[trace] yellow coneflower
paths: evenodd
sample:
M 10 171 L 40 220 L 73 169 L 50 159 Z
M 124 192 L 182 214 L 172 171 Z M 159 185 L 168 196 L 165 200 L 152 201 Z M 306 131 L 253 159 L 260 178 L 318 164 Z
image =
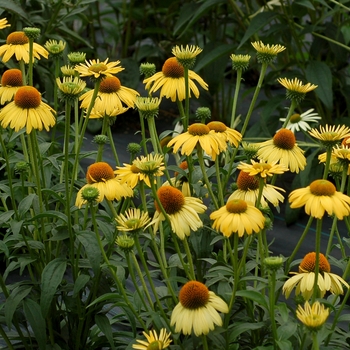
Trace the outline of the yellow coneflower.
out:
M 29 64 L 29 39 L 23 31 L 17 31 L 9 34 L 6 41 L 6 44 L 0 46 L 0 58 L 1 56 L 4 63 L 11 59 L 11 57 L 15 55 L 17 61 L 23 60 L 25 63 Z M 33 58 L 40 59 L 41 57 L 48 58 L 48 52 L 45 48 L 38 44 L 34 42 L 33 45 Z
M 237 234 L 241 237 L 246 233 L 249 235 L 260 232 L 264 225 L 265 219 L 260 210 L 255 207 L 251 202 L 247 202 L 241 199 L 232 199 L 226 203 L 226 205 L 215 211 L 210 214 L 210 219 L 214 220 L 212 227 L 216 230 L 220 231 L 224 236 L 229 237 L 233 234 Z
M 137 208 L 130 208 L 123 214 L 119 214 L 115 219 L 117 222 L 117 229 L 120 231 L 126 232 L 130 232 L 131 231 L 136 232 L 145 227 L 150 221 L 150 219 L 148 215 L 148 212 L 141 212 L 141 210 Z
M 214 161 L 216 158 L 216 156 L 227 149 L 227 144 L 223 137 L 216 134 L 214 130 L 210 130 L 208 126 L 204 124 L 198 123 L 194 123 L 188 127 L 188 131 L 179 135 L 174 137 L 167 145 L 169 147 L 173 147 L 173 152 L 176 153 L 181 147 L 181 155 L 187 154 L 185 155 L 190 156 L 198 144 Z
M 65 42 L 62 40 L 56 41 L 58 40 L 48 40 L 44 45 L 47 50 L 50 54 L 54 56 L 58 56 L 62 54 L 66 46 L 66 42 Z
M 242 139 L 242 137 L 241 133 L 233 129 L 228 127 L 223 123 L 219 121 L 213 121 L 206 124 L 209 128 L 211 130 L 215 131 L 216 134 L 223 137 L 225 141 L 235 146 L 236 147 L 238 147 L 239 143 Z
M 250 55 L 232 54 L 230 57 L 230 58 L 232 62 L 232 69 L 237 70 L 245 70 L 248 68 L 250 59 L 251 57 Z
M 19 87 L 23 86 L 23 81 L 22 74 L 21 70 L 17 69 L 7 69 L 3 74 L 1 79 L 0 94 L 0 99 L 1 97 L 0 104 L 2 105 L 13 100 L 15 93 L 18 91 Z
M 115 114 L 115 109 L 123 113 L 130 108 L 134 108 L 136 98 L 139 94 L 138 92 L 130 88 L 121 85 L 120 80 L 114 76 L 110 76 L 112 77 L 107 77 L 101 81 L 96 99 L 94 105 L 94 111 L 103 115 L 114 116 Z M 89 90 L 78 99 L 81 100 L 81 108 L 87 109 L 90 105 L 94 92 L 94 90 Z
M 207 288 L 203 283 L 196 281 L 188 281 L 181 289 L 179 295 L 179 302 L 175 307 L 172 313 L 170 322 L 172 327 L 175 325 L 175 332 L 181 332 L 185 335 L 190 335 L 193 331 L 196 336 L 204 335 L 215 329 L 215 325 L 222 326 L 222 319 L 219 312 L 228 313 L 229 310 L 227 304 L 218 296 Z
M 151 188 L 150 175 L 157 177 L 158 176 L 162 176 L 165 169 L 163 156 L 159 154 L 148 154 L 150 155 L 138 157 L 133 160 L 132 164 L 128 164 L 124 163 L 124 167 L 117 167 L 115 173 L 120 181 L 127 184 L 131 187 L 134 188 L 140 181 L 144 181 L 147 186 Z
M 135 102 L 135 106 L 138 110 L 142 117 L 146 119 L 150 118 L 155 117 L 158 115 L 160 103 L 161 103 L 161 99 L 157 98 L 158 97 L 153 98 L 149 97 L 141 97 L 137 96 Z
M 305 206 L 305 212 L 309 215 L 315 218 L 321 219 L 326 212 L 330 215 L 335 215 L 338 219 L 342 220 L 344 216 L 348 216 L 350 213 L 350 197 L 340 192 L 336 191 L 334 184 L 327 180 L 323 179 L 319 179 L 312 182 L 309 186 L 292 191 L 289 196 L 290 208 L 297 208 Z
M 311 331 L 318 331 L 326 321 L 329 315 L 329 309 L 324 307 L 324 305 L 317 301 L 310 306 L 309 302 L 307 300 L 304 305 L 304 309 L 301 305 L 298 305 L 298 310 L 297 308 L 296 314 L 297 318 Z
M 191 233 L 191 230 L 196 231 L 203 226 L 203 223 L 199 217 L 198 214 L 204 213 L 207 208 L 200 199 L 193 197 L 187 197 L 177 188 L 170 186 L 161 186 L 156 193 L 162 206 L 170 221 L 172 231 L 182 240 Z M 156 210 L 152 222 L 154 225 L 154 231 L 157 233 L 160 221 L 164 221 L 166 219 L 161 209 L 155 201 L 155 206 Z
M 316 252 L 312 252 L 307 254 L 306 254 L 299 266 L 299 273 L 294 273 L 295 275 L 288 279 L 284 284 L 282 289 L 287 299 L 295 287 L 295 295 L 302 294 L 305 300 L 310 299 L 313 294 L 315 280 Z M 319 255 L 319 272 L 317 282 L 321 299 L 325 294 L 328 291 L 336 295 L 343 294 L 343 285 L 349 288 L 349 284 L 339 276 L 330 272 L 331 268 L 327 259 L 321 252 Z
M 99 59 L 85 60 L 85 64 L 81 63 L 75 66 L 74 68 L 80 75 L 80 77 L 90 77 L 96 79 L 101 79 L 106 77 L 110 77 L 125 69 L 119 65 L 121 61 L 108 62 L 108 58 L 104 61 L 100 61 Z
M 172 341 L 170 338 L 171 334 L 170 332 L 168 333 L 165 328 L 160 329 L 159 337 L 155 330 L 151 330 L 148 335 L 146 332 L 143 332 L 144 337 L 148 340 L 147 341 L 143 340 L 137 340 L 135 341 L 139 344 L 134 344 L 133 343 L 132 348 L 138 350 L 162 350 L 168 348 L 168 347 Z
M 313 137 L 319 140 L 326 148 L 336 146 L 334 145 L 338 144 L 344 139 L 350 136 L 350 128 L 344 125 L 340 125 L 336 126 L 335 125 L 329 126 L 331 125 L 324 125 L 326 126 L 321 126 L 320 125 L 319 130 L 314 128 L 308 132 Z
M 6 128 L 8 126 L 16 131 L 16 132 L 25 127 L 28 134 L 34 129 L 41 131 L 44 127 L 48 132 L 50 127 L 54 126 L 56 122 L 55 117 L 55 111 L 47 104 L 41 101 L 41 95 L 37 89 L 31 86 L 21 86 L 14 95 L 14 100 L 5 106 L 0 112 L 0 120 L 2 127 Z
M 281 85 L 285 87 L 287 91 L 286 96 L 288 99 L 295 100 L 298 102 L 302 101 L 305 97 L 306 93 L 310 92 L 317 88 L 318 86 L 310 83 L 304 84 L 297 78 L 292 79 L 283 78 L 279 78 L 278 81 Z
M 237 166 L 238 169 L 249 174 L 251 176 L 257 176 L 263 178 L 270 177 L 276 174 L 282 174 L 287 171 L 288 171 L 288 167 L 287 167 L 283 164 L 279 164 L 278 165 L 276 161 L 270 163 L 266 163 L 260 160 L 260 162 L 257 162 L 252 159 L 250 160 L 251 164 L 249 164 L 242 162 Z
M 289 168 L 289 171 L 299 173 L 299 171 L 304 169 L 306 165 L 306 159 L 304 155 L 304 151 L 298 147 L 294 133 L 290 130 L 286 129 L 280 129 L 274 136 L 273 138 L 264 142 L 259 144 L 259 148 L 257 154 L 260 159 L 262 159 L 268 163 L 277 162 L 284 165 Z
M 93 164 L 88 167 L 86 175 L 87 185 L 84 185 L 79 191 L 77 195 L 75 205 L 80 208 L 87 202 L 82 196 L 82 192 L 85 187 L 91 186 L 97 188 L 99 192 L 96 202 L 102 202 L 106 198 L 109 200 L 119 200 L 123 197 L 133 197 L 133 189 L 125 184 L 121 184 L 119 180 L 115 176 L 114 171 L 108 163 L 104 162 L 98 162 Z
M 285 50 L 286 48 L 285 46 L 277 44 L 275 45 L 264 44 L 262 41 L 257 41 L 251 43 L 254 48 L 257 52 L 257 56 L 258 62 L 263 63 L 269 63 L 271 62 L 276 58 L 277 54 Z
M 241 199 L 248 202 L 252 202 L 255 206 L 259 195 L 259 181 L 256 176 L 252 176 L 245 172 L 241 170 L 238 175 L 237 180 L 237 189 L 229 197 L 227 201 L 228 202 L 234 199 Z M 283 191 L 284 189 L 265 183 L 263 189 L 260 201 L 260 205 L 263 207 L 267 207 L 269 202 L 276 207 L 284 201 L 284 196 L 276 190 Z
M 86 83 L 82 80 L 77 77 L 70 76 L 66 76 L 62 78 L 62 82 L 60 78 L 56 78 L 56 83 L 60 92 L 61 96 L 63 99 L 74 100 L 83 92 L 86 86 Z
M 175 46 L 172 50 L 172 54 L 175 56 L 177 60 L 183 67 L 192 68 L 195 62 L 196 58 L 202 51 L 203 50 L 199 47 L 194 45 L 186 45 L 186 47 L 185 48 L 182 44 L 181 46 Z
M 157 72 L 152 76 L 148 78 L 144 79 L 145 87 L 149 92 L 151 94 L 161 89 L 160 94 L 160 99 L 164 96 L 167 98 L 171 98 L 173 102 L 177 101 L 181 101 L 185 99 L 186 95 L 185 90 L 184 67 L 180 65 L 175 57 L 171 57 L 165 61 L 161 72 Z M 189 87 L 192 92 L 197 99 L 199 96 L 199 91 L 194 81 L 198 82 L 201 87 L 206 90 L 208 89 L 208 86 L 201 77 L 191 70 L 188 71 L 189 83 Z

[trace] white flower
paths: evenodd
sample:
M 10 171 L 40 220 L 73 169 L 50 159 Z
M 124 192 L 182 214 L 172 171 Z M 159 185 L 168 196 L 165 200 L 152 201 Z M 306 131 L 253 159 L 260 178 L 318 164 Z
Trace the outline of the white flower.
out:
M 322 118 L 317 114 L 319 113 L 311 113 L 315 110 L 314 109 L 310 109 L 305 112 L 301 114 L 293 114 L 290 119 L 288 123 L 288 124 L 284 127 L 290 130 L 294 133 L 302 130 L 305 131 L 310 130 L 312 127 L 308 124 L 311 123 L 317 122 Z M 286 118 L 280 118 L 280 122 L 285 122 Z

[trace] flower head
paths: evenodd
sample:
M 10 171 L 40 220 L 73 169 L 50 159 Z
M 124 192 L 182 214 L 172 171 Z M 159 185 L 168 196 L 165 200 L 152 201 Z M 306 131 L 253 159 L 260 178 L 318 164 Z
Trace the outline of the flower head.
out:
M 50 54 L 54 56 L 58 56 L 58 57 L 62 55 L 64 50 L 66 46 L 66 42 L 65 42 L 62 40 L 59 41 L 55 40 L 48 40 L 44 45 L 47 50 Z
M 121 113 L 125 112 L 128 108 L 133 108 L 135 103 L 136 98 L 139 94 L 138 92 L 130 88 L 121 85 L 120 81 L 117 77 L 113 76 L 107 76 L 102 80 L 100 84 L 99 89 L 94 105 L 94 112 L 99 113 L 103 115 L 115 116 L 115 110 L 117 110 Z M 90 105 L 92 98 L 94 94 L 94 90 L 89 90 L 78 99 L 81 100 L 81 108 L 87 109 Z
M 128 235 L 124 232 L 123 233 L 123 234 L 117 236 L 117 237 L 115 240 L 116 245 L 123 251 L 126 253 L 128 253 L 132 251 L 135 244 L 135 241 L 133 237 Z
M 304 309 L 301 305 L 298 305 L 298 310 L 297 308 L 296 314 L 297 318 L 311 331 L 318 331 L 326 321 L 329 315 L 329 309 L 324 307 L 324 305 L 319 303 L 318 301 L 314 302 L 311 307 L 307 300 L 304 305 Z
M 304 151 L 297 145 L 295 136 L 291 130 L 285 129 L 280 129 L 274 136 L 273 138 L 262 143 L 261 142 L 257 153 L 258 157 L 269 163 L 276 162 L 284 165 L 289 168 L 289 171 L 299 173 L 299 171 L 304 169 L 306 165 L 306 159 L 304 155 Z
M 244 55 L 238 54 L 240 55 L 233 54 L 230 56 L 232 63 L 232 69 L 235 70 L 240 70 L 244 71 L 244 70 L 248 69 L 251 56 L 249 55 Z
M 151 118 L 153 118 L 157 116 L 159 111 L 159 106 L 162 100 L 156 97 L 155 98 L 147 97 L 141 97 L 137 96 L 135 102 L 135 106 L 138 110 L 141 116 L 146 119 Z
M 284 283 L 282 291 L 288 299 L 293 289 L 296 287 L 295 295 L 302 294 L 305 300 L 310 299 L 313 293 L 315 278 L 316 255 L 315 251 L 310 253 L 306 254 L 299 266 L 299 273 L 296 273 Z M 318 286 L 321 299 L 325 294 L 328 291 L 335 295 L 343 294 L 343 289 L 342 284 L 349 288 L 349 285 L 339 276 L 330 272 L 331 268 L 327 259 L 321 252 L 319 255 L 319 265 Z
M 189 69 L 193 67 L 197 56 L 202 52 L 202 49 L 197 46 L 193 45 L 186 45 L 186 47 L 182 46 L 176 46 L 172 49 L 172 53 L 176 58 L 179 63 L 184 67 Z
M 193 151 L 196 147 L 198 145 L 209 155 L 215 160 L 216 156 L 227 149 L 227 145 L 224 138 L 219 136 L 214 130 L 210 130 L 208 126 L 204 124 L 198 123 L 194 123 L 188 127 L 188 131 L 179 135 L 174 137 L 167 145 L 169 147 L 173 147 L 173 152 L 176 153 L 181 146 L 181 154 L 191 155 Z
M 264 226 L 265 219 L 261 212 L 251 202 L 247 202 L 241 199 L 232 199 L 225 204 L 226 205 L 215 211 L 210 214 L 210 219 L 214 220 L 212 227 L 221 232 L 224 236 L 229 237 L 236 232 L 240 238 L 246 233 L 249 235 L 254 232 L 259 233 Z
M 119 180 L 115 177 L 113 168 L 106 162 L 98 162 L 93 164 L 88 167 L 86 175 L 87 185 L 84 185 L 79 191 L 77 195 L 75 205 L 79 208 L 86 203 L 86 200 L 82 197 L 82 193 L 86 187 L 91 186 L 97 188 L 99 192 L 99 196 L 96 198 L 96 202 L 102 202 L 104 198 L 106 198 L 111 201 L 116 199 L 119 200 L 123 197 L 133 197 L 133 192 L 132 188 L 124 184 L 121 184 Z
M 204 225 L 198 215 L 205 212 L 206 207 L 199 198 L 191 197 L 187 197 L 177 188 L 170 186 L 161 186 L 156 193 L 162 207 L 158 205 L 157 200 L 155 203 L 156 210 L 152 222 L 154 225 L 154 232 L 158 232 L 159 222 L 166 220 L 163 211 L 163 209 L 170 222 L 172 231 L 182 240 L 187 236 L 189 236 L 191 231 L 196 231 Z
M 150 219 L 148 215 L 148 212 L 141 212 L 141 210 L 136 208 L 129 208 L 126 212 L 125 214 L 120 214 L 116 217 L 117 225 L 118 223 L 117 228 L 119 231 L 136 233 L 138 232 L 147 225 L 150 221 Z
M 151 330 L 149 334 L 148 334 L 144 331 L 143 334 L 147 340 L 147 341 L 141 340 L 137 340 L 135 341 L 139 344 L 133 344 L 132 347 L 133 349 L 142 350 L 161 350 L 165 349 L 169 346 L 172 341 L 170 338 L 171 333 L 167 333 L 165 328 L 161 328 L 159 336 L 155 330 Z
M 298 208 L 305 205 L 305 212 L 313 217 L 320 219 L 324 216 L 326 211 L 329 215 L 335 215 L 338 219 L 342 220 L 344 216 L 348 216 L 350 213 L 350 197 L 340 192 L 336 191 L 334 184 L 327 180 L 323 179 L 319 179 L 312 182 L 309 186 L 292 191 L 289 196 L 290 208 Z
M 212 121 L 207 124 L 207 125 L 211 131 L 212 130 L 219 136 L 223 137 L 225 141 L 235 146 L 236 147 L 238 147 L 240 141 L 241 141 L 242 137 L 241 133 L 233 129 L 228 127 L 223 123 L 219 121 Z
M 116 174 L 121 183 L 125 183 L 129 186 L 133 188 L 140 182 L 138 181 L 144 181 L 147 186 L 151 188 L 150 176 L 162 176 L 165 169 L 163 161 L 163 156 L 159 154 L 148 154 L 150 155 L 138 157 L 133 160 L 132 164 L 127 164 L 123 163 L 124 167 L 117 167 Z
M 84 52 L 72 52 L 68 54 L 67 57 L 70 65 L 74 65 L 74 66 L 78 64 L 83 63 L 86 61 L 86 53 Z
M 241 170 L 237 178 L 237 189 L 228 198 L 228 202 L 234 199 L 240 199 L 256 204 L 259 196 L 259 179 L 255 176 L 250 175 L 247 173 Z M 267 207 L 269 202 L 276 207 L 280 204 L 279 203 L 284 201 L 284 196 L 276 190 L 283 191 L 284 189 L 265 183 L 263 188 L 262 193 L 260 200 L 261 207 Z
M 28 134 L 34 129 L 41 131 L 44 127 L 47 132 L 56 122 L 55 117 L 55 111 L 47 104 L 41 101 L 41 95 L 37 89 L 31 86 L 21 86 L 14 95 L 14 100 L 5 106 L 0 112 L 0 120 L 2 127 L 6 128 L 8 126 L 16 131 L 16 132 L 25 127 Z
M 156 68 L 154 63 L 141 63 L 140 66 L 140 74 L 145 76 L 145 78 L 149 78 L 150 77 L 154 74 L 156 73 Z
M 1 79 L 0 94 L 0 104 L 3 105 L 8 102 L 13 100 L 15 93 L 18 91 L 19 87 L 23 86 L 23 81 L 22 74 L 21 70 L 17 69 L 7 69 L 3 74 Z
M 237 166 L 238 169 L 243 171 L 243 172 L 247 173 L 251 176 L 257 176 L 263 178 L 270 177 L 276 174 L 282 174 L 287 171 L 288 171 L 288 168 L 283 164 L 279 164 L 278 165 L 276 161 L 270 163 L 266 163 L 260 160 L 260 162 L 257 162 L 252 159 L 250 160 L 251 164 L 249 164 L 242 162 Z
M 149 92 L 150 94 L 161 89 L 160 94 L 160 99 L 164 96 L 167 98 L 171 98 L 171 102 L 180 101 L 184 100 L 186 96 L 185 89 L 184 67 L 179 64 L 176 57 L 173 57 L 166 60 L 162 68 L 162 71 L 156 73 L 152 76 L 142 81 L 146 84 L 145 87 Z M 199 91 L 194 81 L 197 81 L 206 91 L 208 88 L 208 86 L 201 77 L 191 70 L 188 71 L 189 83 L 189 88 L 197 99 L 199 96 Z
M 73 77 L 78 76 L 78 72 L 75 70 L 73 66 L 65 65 L 60 68 L 60 69 L 64 77 L 65 76 L 69 76 L 67 77 L 71 76 Z
M 226 313 L 229 311 L 226 303 L 213 292 L 208 290 L 208 289 L 203 283 L 196 281 L 188 281 L 181 289 L 179 295 L 179 302 L 175 307 L 172 313 L 170 322 L 171 326 L 175 325 L 175 332 L 181 332 L 185 335 L 190 335 L 193 331 L 196 336 L 207 334 L 214 329 L 215 325 L 222 326 L 222 321 L 219 312 Z
M 81 63 L 75 66 L 74 70 L 79 71 L 80 77 L 90 77 L 94 79 L 102 79 L 106 77 L 110 77 L 125 69 L 120 66 L 119 67 L 120 61 L 112 62 L 108 62 L 108 58 L 103 62 L 98 59 L 89 60 L 85 60 L 85 64 Z
M 15 55 L 17 61 L 23 60 L 27 65 L 29 62 L 29 39 L 23 31 L 17 31 L 9 34 L 6 41 L 5 45 L 0 46 L 0 58 L 1 56 L 4 63 L 10 60 L 13 55 Z M 45 48 L 38 44 L 34 42 L 33 45 L 33 56 L 32 61 L 34 58 L 39 59 L 43 56 L 44 58 L 48 58 L 48 52 Z
M 0 19 L 0 30 L 10 26 L 12 25 L 8 24 L 8 22 L 6 18 L 2 18 L 4 19 Z
M 275 45 L 263 44 L 262 41 L 258 41 L 251 43 L 257 52 L 257 58 L 259 63 L 269 63 L 273 61 L 276 58 L 277 54 L 285 50 L 287 48 L 284 46 L 279 44 Z
M 71 76 L 67 77 L 63 77 L 61 82 L 60 78 L 55 79 L 60 92 L 61 97 L 63 100 L 74 101 L 84 90 L 86 86 L 86 83 L 82 80 L 77 77 L 74 77 Z
M 298 103 L 302 101 L 305 97 L 306 93 L 312 91 L 318 87 L 319 86 L 309 83 L 308 83 L 304 85 L 297 77 L 292 80 L 285 78 L 279 78 L 278 81 L 281 85 L 285 87 L 287 91 L 285 96 L 289 99 L 297 101 Z
M 319 140 L 326 148 L 336 146 L 334 145 L 338 144 L 344 139 L 350 136 L 350 128 L 344 125 L 340 125 L 336 126 L 335 125 L 329 126 L 331 125 L 327 125 L 323 126 L 320 126 L 318 130 L 314 128 L 308 132 L 313 137 Z
M 310 109 L 305 112 L 300 114 L 296 113 L 291 116 L 285 128 L 290 130 L 294 133 L 298 132 L 302 130 L 307 131 L 311 129 L 310 123 L 317 123 L 321 118 L 317 113 L 313 113 L 314 109 Z M 286 118 L 280 118 L 281 123 L 282 122 L 286 122 Z

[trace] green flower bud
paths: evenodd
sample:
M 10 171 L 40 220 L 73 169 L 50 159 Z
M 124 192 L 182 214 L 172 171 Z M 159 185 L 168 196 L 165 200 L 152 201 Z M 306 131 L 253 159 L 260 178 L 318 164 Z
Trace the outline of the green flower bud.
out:
M 98 199 L 99 195 L 99 191 L 96 187 L 92 186 L 87 186 L 82 190 L 81 195 L 83 199 L 84 200 L 90 203 L 92 203 L 96 201 Z
M 155 64 L 151 63 L 141 63 L 140 68 L 140 74 L 145 76 L 145 78 L 149 78 L 150 77 L 156 73 L 156 69 Z
M 26 27 L 22 29 L 24 30 L 23 31 L 27 37 L 34 40 L 40 36 L 40 32 L 41 32 L 40 28 L 30 27 Z
M 278 256 L 272 256 L 264 259 L 264 263 L 267 269 L 271 271 L 276 271 L 282 267 L 283 263 L 283 258 Z

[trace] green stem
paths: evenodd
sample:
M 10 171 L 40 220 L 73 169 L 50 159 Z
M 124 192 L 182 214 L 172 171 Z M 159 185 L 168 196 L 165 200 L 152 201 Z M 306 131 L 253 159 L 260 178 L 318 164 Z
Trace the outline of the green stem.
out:
M 32 38 L 29 38 L 29 56 L 28 73 L 28 85 L 33 86 L 33 63 L 34 59 L 33 54 L 33 42 L 34 42 Z
M 184 67 L 184 71 L 185 89 L 185 112 L 184 110 L 185 117 L 183 120 L 184 131 L 185 130 L 187 130 L 189 123 L 189 80 L 188 71 L 189 71 L 187 67 Z
M 312 337 L 313 341 L 312 348 L 313 350 L 317 350 L 321 349 L 319 347 L 317 336 L 317 332 L 312 332 Z
M 114 142 L 111 127 L 109 126 L 107 130 L 108 137 L 110 142 L 111 150 L 112 148 L 112 153 L 113 153 L 116 164 L 116 166 L 120 166 L 120 164 L 118 155 Z
M 215 160 L 215 164 L 216 174 L 217 184 L 218 190 L 217 190 L 219 198 L 219 202 L 220 206 L 223 206 L 224 204 L 224 192 L 223 190 L 221 178 L 220 171 L 219 156 L 217 156 Z
M 75 159 L 74 161 L 72 174 L 77 174 L 77 171 L 79 163 L 79 155 L 84 139 L 85 132 L 88 124 L 90 114 L 94 105 L 96 97 L 97 97 L 99 89 L 100 84 L 100 80 L 96 80 L 93 95 L 91 99 L 91 101 L 86 113 L 82 127 L 79 134 L 79 140 L 78 145 L 76 149 Z M 73 191 L 74 187 L 74 181 L 72 181 L 69 193 L 69 196 L 71 199 Z
M 182 241 L 182 242 L 184 246 L 187 258 L 187 259 L 189 266 L 189 273 L 191 277 L 192 280 L 196 280 L 195 276 L 195 272 L 193 262 L 192 256 L 188 243 L 186 235 Z
M 293 251 L 286 262 L 285 269 L 285 274 L 288 274 L 290 265 L 292 262 L 295 256 L 299 250 L 311 226 L 313 219 L 313 218 L 314 217 L 310 216 L 308 221 L 302 234 L 302 235 L 298 241 Z
M 243 70 L 239 69 L 237 71 L 237 78 L 235 90 L 234 97 L 232 105 L 232 112 L 231 117 L 230 128 L 233 129 L 235 124 L 236 116 L 236 111 L 238 98 L 240 87 L 242 76 L 242 71 Z
M 269 275 L 269 283 L 270 291 L 269 296 L 270 308 L 269 306 L 271 325 L 273 337 L 273 345 L 275 350 L 278 350 L 278 345 L 277 347 L 276 341 L 278 338 L 276 326 L 275 317 L 275 295 L 276 275 L 276 271 L 274 270 L 273 269 Z
M 208 345 L 207 339 L 206 335 L 203 334 L 202 336 L 203 350 L 209 350 Z
M 331 159 L 332 151 L 332 147 L 327 147 L 326 150 L 326 159 L 325 166 L 324 170 L 323 179 L 327 179 L 329 170 L 330 163 Z
M 104 115 L 102 125 L 101 135 L 103 135 L 105 136 L 109 127 L 109 119 L 110 117 L 106 115 Z M 102 160 L 102 155 L 104 147 L 104 143 L 99 143 L 98 148 L 96 159 L 96 162 L 101 162 Z
M 216 198 L 212 189 L 212 185 L 209 180 L 207 174 L 204 162 L 203 152 L 202 148 L 198 145 L 197 146 L 197 153 L 199 164 L 201 169 L 204 182 L 207 188 L 209 194 L 213 202 L 215 209 L 218 210 L 219 208 L 219 206 Z
M 315 301 L 319 293 L 318 294 L 319 289 L 318 285 L 319 269 L 319 262 L 321 239 L 322 223 L 322 219 L 317 219 L 316 226 L 316 238 L 315 251 L 316 255 L 315 264 L 315 277 L 313 290 L 312 301 L 313 302 Z
M 295 108 L 297 104 L 297 102 L 293 99 L 292 98 L 291 103 L 286 119 L 283 124 L 282 127 L 283 128 L 285 128 L 287 126 L 291 116 L 292 116 Z

